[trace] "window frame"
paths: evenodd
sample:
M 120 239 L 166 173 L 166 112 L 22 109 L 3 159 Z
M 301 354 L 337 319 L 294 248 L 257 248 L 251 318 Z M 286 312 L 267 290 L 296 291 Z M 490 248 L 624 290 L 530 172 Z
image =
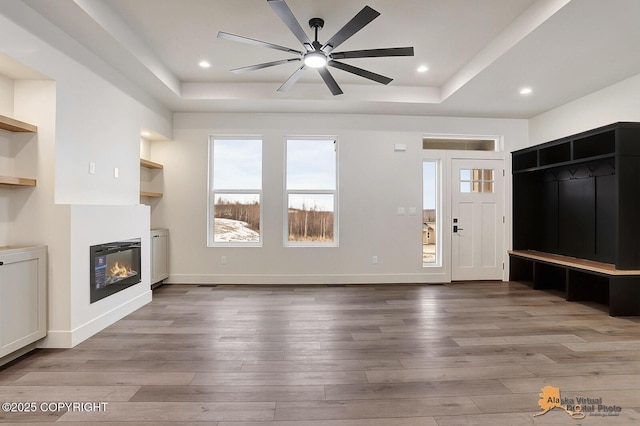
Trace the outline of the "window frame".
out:
M 208 171 L 207 219 L 207 247 L 263 247 L 263 234 L 264 230 L 263 211 L 264 150 L 264 138 L 260 135 L 210 135 L 208 146 L 208 160 L 209 164 Z M 216 140 L 221 141 L 260 141 L 260 162 L 261 166 L 260 189 L 216 189 L 214 183 L 214 145 Z M 258 195 L 260 209 L 259 220 L 260 233 L 259 231 L 259 241 L 215 241 L 215 206 L 217 194 L 235 194 Z
M 339 141 L 337 136 L 306 136 L 293 135 L 285 137 L 284 150 L 284 164 L 283 183 L 284 193 L 283 202 L 284 206 L 283 211 L 283 247 L 339 247 L 339 146 Z M 332 141 L 334 145 L 335 157 L 335 186 L 334 190 L 324 189 L 288 189 L 288 153 L 289 141 L 315 141 Z M 306 195 L 333 195 L 333 241 L 327 242 L 298 242 L 289 240 L 289 195 Z

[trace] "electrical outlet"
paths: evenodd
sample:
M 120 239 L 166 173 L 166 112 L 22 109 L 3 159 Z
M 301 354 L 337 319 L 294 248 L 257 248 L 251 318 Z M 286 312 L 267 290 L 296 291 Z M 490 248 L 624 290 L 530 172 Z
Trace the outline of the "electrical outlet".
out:
M 227 263 L 227 257 L 225 256 L 221 256 L 221 259 L 220 260 L 222 265 L 226 265 Z
M 119 176 L 119 170 L 116 166 L 114 169 L 114 178 L 118 178 Z
M 372 264 L 378 264 L 378 256 L 373 256 L 372 259 Z
M 95 175 L 96 171 L 96 166 L 95 162 L 90 162 L 89 165 L 89 174 L 94 175 Z

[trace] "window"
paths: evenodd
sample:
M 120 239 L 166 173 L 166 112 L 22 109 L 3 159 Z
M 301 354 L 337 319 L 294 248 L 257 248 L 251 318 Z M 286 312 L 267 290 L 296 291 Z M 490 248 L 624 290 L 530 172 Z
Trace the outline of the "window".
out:
M 262 162 L 262 140 L 249 138 L 237 139 L 211 137 L 210 142 L 209 172 L 210 176 L 209 188 L 208 241 L 208 246 L 225 245 L 261 246 L 261 234 Z
M 437 217 L 438 183 L 438 161 L 427 160 L 423 162 L 423 182 L 422 241 L 422 257 L 423 265 L 428 266 L 436 264 L 438 259 L 437 242 Z
M 337 246 L 337 142 L 333 139 L 289 139 L 286 143 L 286 192 L 287 212 L 285 236 L 285 245 L 292 246 L 317 245 Z
M 488 169 L 460 169 L 460 193 L 494 193 L 494 170 Z
M 470 138 L 460 137 L 423 137 L 423 149 L 452 150 L 481 151 L 498 151 L 498 140 L 496 139 Z

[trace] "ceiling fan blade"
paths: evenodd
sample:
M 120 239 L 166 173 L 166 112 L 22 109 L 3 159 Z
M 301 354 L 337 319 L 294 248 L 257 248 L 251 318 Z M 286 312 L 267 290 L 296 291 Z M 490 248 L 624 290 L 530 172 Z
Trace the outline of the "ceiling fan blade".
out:
M 311 41 L 306 33 L 302 28 L 290 9 L 284 0 L 266 0 L 275 12 L 290 30 L 306 48 L 309 51 L 313 50 Z
M 246 72 L 261 69 L 278 65 L 301 60 L 301 58 L 290 58 L 292 59 L 287 59 L 258 64 L 234 69 L 230 71 L 236 74 L 240 74 Z
M 303 71 L 307 68 L 304 64 L 290 76 L 277 90 L 277 91 L 281 91 L 281 92 L 289 90 L 290 87 L 297 82 L 302 75 Z
M 414 47 L 398 47 L 394 48 L 371 49 L 350 51 L 332 53 L 331 56 L 334 59 L 349 59 L 354 58 L 377 57 L 407 56 L 414 56 Z
M 364 78 L 372 80 L 385 85 L 389 84 L 393 79 L 388 77 L 365 70 L 361 68 L 357 67 L 344 63 L 337 61 L 333 60 L 328 62 L 328 65 L 342 70 L 348 72 L 355 74 Z
M 326 54 L 330 52 L 356 33 L 381 14 L 367 5 L 363 9 L 322 46 L 321 50 L 323 50 Z
M 317 69 L 318 70 L 322 78 L 334 96 L 336 95 L 343 94 L 343 92 L 340 88 L 335 80 L 329 71 L 326 67 L 322 67 Z
M 224 32 L 219 32 L 217 36 L 218 38 L 249 44 L 260 46 L 283 51 L 290 53 L 296 53 L 302 55 L 303 52 L 283 46 L 278 45 L 266 42 L 245 37 Z

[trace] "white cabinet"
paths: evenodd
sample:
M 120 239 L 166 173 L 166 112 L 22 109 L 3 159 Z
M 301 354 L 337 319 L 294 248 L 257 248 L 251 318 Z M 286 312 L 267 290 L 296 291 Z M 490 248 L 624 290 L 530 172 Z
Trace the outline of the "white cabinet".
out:
M 151 286 L 169 277 L 169 229 L 156 229 L 151 231 Z
M 24 348 L 46 336 L 47 324 L 46 276 L 47 272 L 47 246 L 12 248 L 0 248 L 0 364 L 9 361 L 9 355 Z

